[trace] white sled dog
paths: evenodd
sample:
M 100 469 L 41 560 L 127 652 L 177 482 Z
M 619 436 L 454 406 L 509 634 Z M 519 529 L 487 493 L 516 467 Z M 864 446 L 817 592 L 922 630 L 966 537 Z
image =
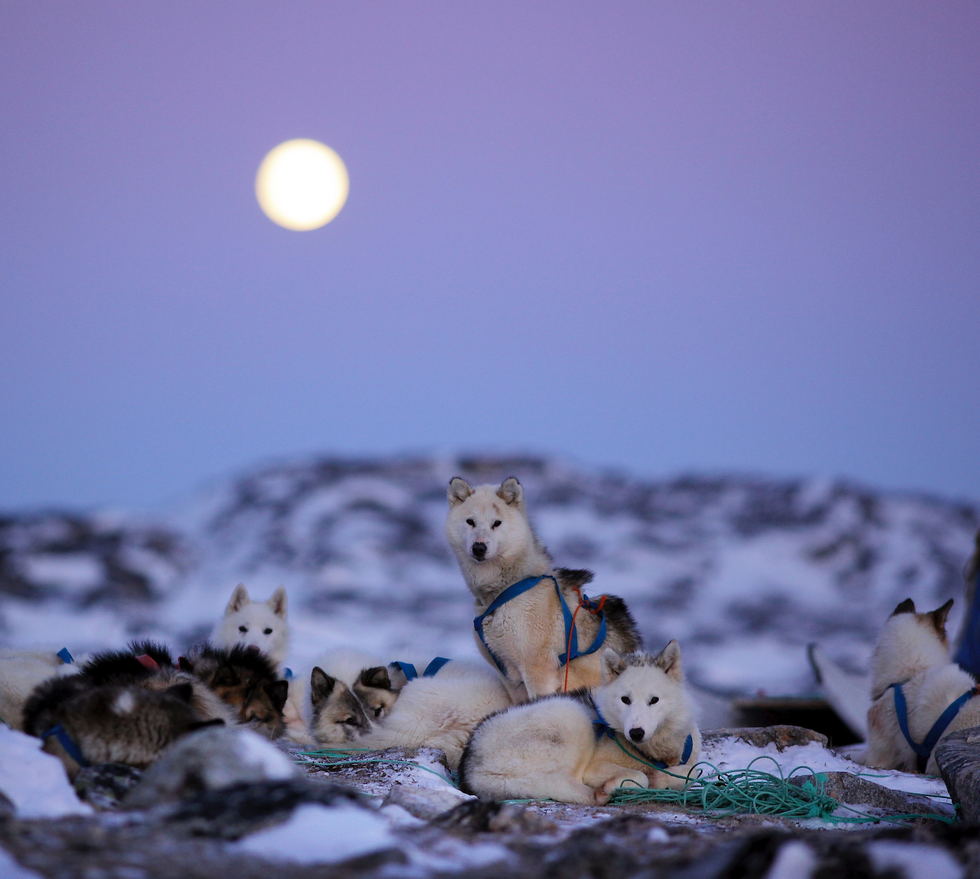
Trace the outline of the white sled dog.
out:
M 217 646 L 231 648 L 237 645 L 256 648 L 273 662 L 279 674 L 283 674 L 289 645 L 289 628 L 287 620 L 287 598 L 285 588 L 280 585 L 266 602 L 252 602 L 245 586 L 240 583 L 235 589 L 221 619 L 213 631 L 211 639 Z
M 474 599 L 478 616 L 474 622 L 478 649 L 491 665 L 499 670 L 515 703 L 560 691 L 594 687 L 600 682 L 600 649 L 610 647 L 622 655 L 642 648 L 637 628 L 621 598 L 606 595 L 600 611 L 598 601 L 580 606 L 581 588 L 593 579 L 590 572 L 557 568 L 531 527 L 525 507 L 522 485 L 511 476 L 498 487 L 487 484 L 474 488 L 457 476 L 449 482 L 446 534 Z M 567 624 L 574 614 L 574 629 Z
M 898 605 L 886 622 L 872 657 L 872 704 L 868 712 L 868 745 L 863 757 L 864 764 L 872 767 L 938 775 L 938 768 L 933 751 L 936 744 L 952 731 L 980 725 L 980 700 L 974 678 L 949 659 L 949 648 L 945 627 L 952 599 L 934 611 L 918 614 L 911 598 Z
M 680 647 L 672 640 L 657 657 L 638 652 L 622 657 L 609 647 L 602 652 L 602 684 L 591 691 L 555 695 L 508 709 L 481 722 L 463 753 L 459 772 L 461 789 L 485 799 L 548 798 L 567 803 L 606 804 L 613 790 L 625 783 L 645 788 L 679 788 L 699 758 L 701 738 L 683 682 Z
M 0 720 L 15 730 L 23 730 L 23 708 L 35 687 L 51 677 L 59 677 L 77 674 L 80 667 L 64 650 L 60 653 L 50 650 L 24 650 L 7 648 L 0 650 Z M 69 658 L 63 659 L 62 654 Z
M 400 747 L 416 748 L 425 746 L 443 749 L 450 769 L 458 766 L 464 747 L 474 729 L 484 718 L 513 704 L 499 674 L 481 664 L 453 660 L 432 677 L 416 677 L 402 686 L 389 713 L 357 740 L 358 747 L 381 749 Z

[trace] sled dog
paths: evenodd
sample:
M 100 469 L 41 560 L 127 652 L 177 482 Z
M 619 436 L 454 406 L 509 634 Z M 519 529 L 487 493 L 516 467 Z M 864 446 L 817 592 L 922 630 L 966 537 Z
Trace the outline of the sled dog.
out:
M 92 685 L 81 674 L 46 680 L 35 689 L 24 708 L 24 731 L 44 740 L 43 749 L 61 758 L 71 779 L 81 767 L 92 763 L 119 762 L 142 768 L 148 765 L 170 744 L 185 733 L 222 721 L 202 721 L 192 707 L 193 689 L 190 683 L 180 683 L 163 690 L 150 690 L 134 685 Z
M 868 744 L 862 762 L 871 767 L 939 775 L 934 753 L 934 746 L 952 731 L 980 725 L 980 700 L 973 677 L 950 660 L 945 625 L 953 600 L 930 612 L 917 613 L 912 599 L 907 599 L 898 605 L 886 623 L 872 655 L 872 704 L 868 712 Z
M 320 671 L 315 677 L 318 686 L 313 686 L 314 676 L 312 671 L 289 682 L 289 693 L 285 710 L 287 737 L 302 745 L 337 744 L 350 741 L 372 726 L 373 722 L 386 715 L 398 697 L 398 691 L 393 685 L 381 660 L 372 654 L 352 648 L 341 647 L 325 652 L 315 660 L 313 668 Z
M 548 798 L 570 803 L 605 804 L 615 789 L 625 783 L 644 788 L 680 787 L 699 758 L 701 739 L 683 681 L 680 647 L 672 640 L 657 657 L 635 652 L 623 657 L 609 647 L 601 653 L 602 682 L 590 691 L 552 695 L 530 703 L 518 705 L 485 719 L 476 729 L 463 754 L 460 769 L 461 789 L 485 799 Z
M 454 661 L 432 677 L 417 677 L 404 684 L 388 714 L 360 736 L 357 741 L 358 747 L 382 750 L 395 747 L 434 747 L 445 751 L 449 768 L 454 769 L 458 766 L 463 749 L 473 730 L 484 718 L 511 705 L 509 694 L 498 673 L 481 664 Z
M 79 673 L 79 666 L 54 651 L 11 649 L 2 649 L 0 653 L 0 721 L 17 730 L 23 730 L 23 708 L 34 689 L 41 683 L 49 678 L 73 675 Z
M 581 588 L 593 579 L 591 572 L 554 568 L 552 559 L 532 529 L 525 507 L 523 489 L 517 478 L 510 477 L 499 486 L 485 485 L 474 488 L 458 476 L 449 481 L 446 534 L 476 605 L 475 634 L 479 651 L 490 664 L 501 672 L 514 703 L 567 689 L 589 688 L 600 684 L 602 647 L 609 647 L 622 655 L 641 649 L 641 639 L 623 600 L 615 596 L 606 596 L 600 612 L 598 602 L 579 607 Z M 575 614 L 573 631 L 567 624 L 565 612 Z
M 228 649 L 206 643 L 191 649 L 187 658 L 180 658 L 181 666 L 202 682 L 226 705 L 232 709 L 235 721 L 273 738 L 280 736 L 284 731 L 284 709 L 289 685 L 287 681 L 279 678 L 270 659 L 257 650 L 239 645 Z
M 280 585 L 266 602 L 252 602 L 245 586 L 240 583 L 235 589 L 221 619 L 212 633 L 211 640 L 218 646 L 231 648 L 237 645 L 255 648 L 270 658 L 281 677 L 285 671 L 285 664 L 289 646 L 289 629 L 287 621 L 287 598 L 285 588 Z
M 126 650 L 118 651 L 106 651 L 98 653 L 81 666 L 80 677 L 91 686 L 135 686 L 148 690 L 163 691 L 179 684 L 187 684 L 192 688 L 191 706 L 201 721 L 219 720 L 230 724 L 236 722 L 236 715 L 228 705 L 202 681 L 175 665 L 169 649 L 164 645 L 148 640 L 132 641 Z

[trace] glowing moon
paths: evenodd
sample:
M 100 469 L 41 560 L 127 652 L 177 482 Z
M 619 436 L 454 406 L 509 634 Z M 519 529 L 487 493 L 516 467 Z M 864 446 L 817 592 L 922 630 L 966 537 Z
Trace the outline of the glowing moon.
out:
M 336 152 L 318 141 L 307 139 L 295 139 L 280 144 L 267 154 L 260 165 L 256 179 L 256 196 L 263 211 L 272 221 L 285 228 L 297 231 L 305 231 L 319 228 L 334 219 L 346 202 L 349 190 L 349 179 L 345 165 Z

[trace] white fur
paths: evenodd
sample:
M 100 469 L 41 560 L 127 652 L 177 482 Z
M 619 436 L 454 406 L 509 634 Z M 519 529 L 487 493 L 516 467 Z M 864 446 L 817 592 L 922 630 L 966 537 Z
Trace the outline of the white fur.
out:
M 424 746 L 442 749 L 446 754 L 449 767 L 455 769 L 472 731 L 484 718 L 511 705 L 511 699 L 499 676 L 484 665 L 453 661 L 444 666 L 434 677 L 417 677 L 403 686 L 388 716 L 381 719 L 375 728 L 356 741 L 359 747 L 378 749 L 397 747 L 415 748 Z
M 22 714 L 24 705 L 36 686 L 51 677 L 75 674 L 79 671 L 79 664 L 66 664 L 52 651 L 5 649 L 0 652 L 0 718 L 12 728 L 19 730 L 23 730 L 23 719 Z
M 874 652 L 872 662 L 872 704 L 868 712 L 868 745 L 862 759 L 866 766 L 916 772 L 918 758 L 901 732 L 896 712 L 892 684 L 901 683 L 907 706 L 909 733 L 917 743 L 923 742 L 937 719 L 950 704 L 976 684 L 973 677 L 949 660 L 944 621 L 951 602 L 931 613 L 895 612 L 887 620 Z M 938 741 L 954 731 L 980 725 L 980 698 L 975 698 L 964 705 Z M 924 771 L 930 775 L 939 775 L 934 749 Z
M 689 697 L 684 686 L 679 647 L 673 640 L 657 658 L 635 653 L 623 659 L 608 647 L 603 653 L 603 683 L 592 691 L 593 700 L 605 720 L 616 732 L 622 747 L 606 736 L 597 737 L 593 723 L 597 716 L 578 698 L 561 694 L 511 708 L 486 720 L 477 728 L 462 760 L 461 775 L 469 789 L 481 797 L 499 799 L 522 798 L 548 798 L 571 803 L 600 804 L 607 802 L 612 791 L 626 782 L 659 788 L 680 786 L 698 759 L 701 741 Z M 693 738 L 693 752 L 684 766 L 678 766 L 688 734 Z M 643 760 L 663 760 L 677 778 L 644 764 Z
M 238 645 L 257 648 L 273 662 L 279 674 L 283 673 L 289 646 L 289 628 L 287 618 L 287 597 L 284 587 L 278 587 L 266 602 L 252 602 L 245 586 L 240 583 L 234 591 L 221 619 L 213 631 L 212 640 L 216 645 L 229 648 Z

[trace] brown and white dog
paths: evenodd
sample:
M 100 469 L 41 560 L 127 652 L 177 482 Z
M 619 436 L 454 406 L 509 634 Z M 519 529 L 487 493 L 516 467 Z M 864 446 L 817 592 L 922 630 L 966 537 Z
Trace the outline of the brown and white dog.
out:
M 964 702 L 956 715 L 935 740 L 940 741 L 952 731 L 980 725 L 980 699 L 967 696 L 977 686 L 973 677 L 950 660 L 945 625 L 953 600 L 930 612 L 917 613 L 912 599 L 907 599 L 898 605 L 886 622 L 872 657 L 872 704 L 868 712 L 868 744 L 863 757 L 864 764 L 872 767 L 915 772 L 922 765 L 926 774 L 939 775 L 933 747 L 924 747 L 934 726 L 949 706 L 962 697 Z M 909 742 L 902 729 L 902 721 L 906 717 L 909 734 L 916 747 Z
M 566 670 L 559 657 L 568 651 L 568 640 L 561 599 L 573 613 L 579 605 L 580 589 L 593 579 L 590 572 L 557 568 L 528 521 L 522 485 L 511 476 L 499 486 L 484 485 L 474 488 L 458 476 L 449 483 L 446 534 L 474 600 L 477 614 L 484 617 L 476 632 L 478 650 L 502 675 L 512 700 L 517 703 L 556 692 L 598 686 L 601 676 L 601 650 L 609 646 L 622 655 L 641 649 L 641 639 L 623 600 L 615 596 L 606 596 L 603 608 L 607 631 L 603 644 L 593 644 L 600 629 L 599 616 L 581 607 L 575 618 L 575 635 L 583 655 L 572 659 Z M 546 578 L 490 612 L 491 607 L 512 585 L 538 576 Z

